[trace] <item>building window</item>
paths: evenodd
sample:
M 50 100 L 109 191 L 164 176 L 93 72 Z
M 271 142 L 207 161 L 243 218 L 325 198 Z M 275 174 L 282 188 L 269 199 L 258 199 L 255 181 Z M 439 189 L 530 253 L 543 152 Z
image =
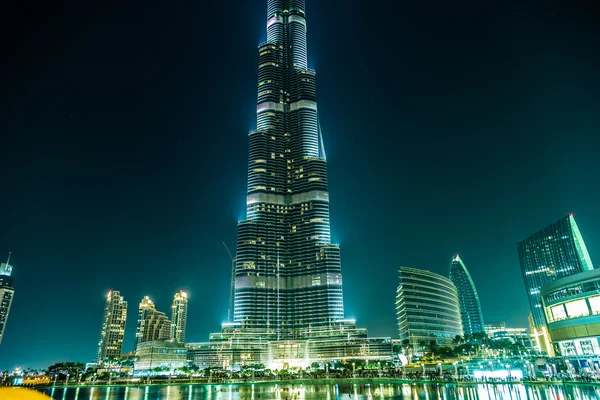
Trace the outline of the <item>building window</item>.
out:
M 589 311 L 586 300 L 577 300 L 575 301 L 569 302 L 565 304 L 567 312 L 569 318 L 575 318 L 589 315 Z

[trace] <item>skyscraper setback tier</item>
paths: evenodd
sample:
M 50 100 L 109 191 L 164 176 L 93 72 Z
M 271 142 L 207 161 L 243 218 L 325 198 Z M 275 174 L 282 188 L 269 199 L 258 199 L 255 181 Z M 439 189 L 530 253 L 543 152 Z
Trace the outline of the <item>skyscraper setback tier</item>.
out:
M 591 270 L 594 268 L 582 236 L 573 216 L 569 215 L 541 230 L 518 244 L 518 252 L 525 285 L 530 304 L 534 324 L 536 328 L 545 328 L 546 324 L 540 296 L 541 287 L 558 279 L 582 272 Z
M 481 333 L 485 332 L 485 327 L 483 319 L 479 297 L 474 283 L 469 272 L 460 257 L 456 254 L 451 263 L 449 277 L 456 287 L 458 293 L 463 329 L 465 335 L 470 335 L 474 333 Z
M 259 46 L 257 105 L 257 129 L 249 134 L 247 217 L 238 224 L 237 249 L 234 274 L 233 319 L 224 325 L 221 332 L 211 335 L 209 343 L 192 344 L 196 365 L 226 368 L 262 363 L 271 368 L 306 367 L 313 361 L 321 362 L 356 358 L 390 360 L 392 355 L 390 338 L 368 338 L 366 329 L 357 329 L 353 320 L 344 320 L 340 248 L 331 242 L 326 158 L 321 135 L 316 97 L 315 72 L 307 68 L 305 0 L 267 0 L 267 41 Z
M 305 0 L 269 0 L 267 8 L 267 42 L 259 46 L 257 130 L 249 134 L 247 219 L 239 223 L 235 277 L 234 320 L 241 328 L 264 333 L 278 339 L 294 339 L 306 337 L 310 331 L 334 326 L 336 322 L 344 318 L 339 247 L 331 243 L 326 161 L 320 137 L 316 97 L 315 72 L 307 68 L 307 53 L 305 7 Z

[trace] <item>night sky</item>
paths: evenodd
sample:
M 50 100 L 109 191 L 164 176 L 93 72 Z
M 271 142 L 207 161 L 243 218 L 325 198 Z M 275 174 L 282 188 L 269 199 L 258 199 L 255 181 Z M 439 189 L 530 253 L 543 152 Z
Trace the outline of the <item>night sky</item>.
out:
M 181 288 L 190 294 L 187 341 L 206 341 L 227 317 L 230 263 L 221 241 L 235 249 L 237 220 L 244 219 L 248 131 L 256 126 L 257 45 L 265 39 L 265 0 L 129 1 L 15 2 L 2 12 L 2 63 L 0 109 L 1 193 L 0 200 L 0 256 L 12 251 L 16 294 L 0 354 L 0 368 L 43 367 L 57 361 L 92 361 L 95 357 L 105 297 L 109 289 L 120 290 L 130 304 L 124 351 L 132 351 L 138 302 L 147 294 L 169 315 L 172 295 Z M 516 250 L 516 242 L 573 211 L 595 263 L 600 266 L 600 37 L 598 1 L 424 1 L 307 0 L 309 65 L 317 70 L 320 116 L 328 156 L 333 240 L 341 245 L 346 317 L 353 317 L 374 336 L 397 336 L 394 305 L 398 268 L 403 265 L 447 274 L 452 255 L 460 253 L 478 288 L 485 320 L 525 326 L 528 308 Z

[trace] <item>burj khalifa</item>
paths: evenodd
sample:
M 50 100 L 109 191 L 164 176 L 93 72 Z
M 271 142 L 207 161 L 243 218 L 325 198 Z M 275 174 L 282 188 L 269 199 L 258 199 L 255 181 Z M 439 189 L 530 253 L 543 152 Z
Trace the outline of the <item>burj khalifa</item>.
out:
M 392 347 L 390 338 L 368 338 L 366 329 L 356 328 L 354 320 L 344 318 L 344 313 L 339 246 L 331 243 L 327 164 L 320 126 L 316 95 L 315 72 L 307 66 L 307 24 L 305 16 L 305 0 L 267 0 L 267 41 L 258 47 L 257 129 L 249 134 L 248 182 L 246 219 L 238 223 L 237 252 L 232 282 L 233 300 L 231 320 L 224 324 L 221 332 L 211 334 L 209 343 L 188 344 L 189 356 L 200 368 L 211 367 L 235 368 L 260 364 L 276 369 L 293 366 L 304 367 L 313 362 L 325 362 L 355 359 L 368 360 L 392 360 Z
M 331 243 L 326 160 L 319 124 L 319 116 L 316 98 L 315 71 L 307 68 L 307 26 L 305 16 L 305 0 L 268 0 L 267 13 L 267 41 L 259 46 L 257 121 L 257 129 L 249 134 L 247 219 L 239 223 L 235 275 L 234 321 L 245 329 L 272 333 L 278 339 L 292 339 L 301 337 L 313 330 L 332 326 L 335 322 L 344 318 L 339 247 Z

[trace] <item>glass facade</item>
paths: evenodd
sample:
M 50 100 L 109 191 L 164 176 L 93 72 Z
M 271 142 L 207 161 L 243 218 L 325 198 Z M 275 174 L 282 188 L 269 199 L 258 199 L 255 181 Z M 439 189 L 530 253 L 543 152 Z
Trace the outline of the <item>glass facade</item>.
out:
M 0 264 L 0 345 L 3 338 L 14 295 L 14 281 L 11 275 L 12 271 L 12 267 L 8 262 Z
M 134 351 L 137 351 L 138 346 L 142 343 L 152 341 L 167 340 L 171 338 L 171 323 L 165 313 L 156 310 L 155 305 L 149 297 L 145 296 L 139 304 L 138 318 L 136 332 L 134 347 Z
M 97 359 L 99 364 L 109 361 L 121 358 L 124 335 L 127 313 L 127 303 L 121 295 L 120 297 L 120 292 L 111 290 L 108 294 L 105 306 L 99 343 L 98 346 Z
M 307 366 L 314 360 L 380 357 L 384 360 L 393 358 L 390 339 L 369 339 L 364 329 L 357 329 L 352 321 L 344 319 L 341 266 L 339 245 L 331 243 L 327 163 L 320 127 L 316 91 L 316 73 L 307 67 L 305 0 L 267 0 L 267 41 L 258 47 L 257 129 L 249 133 L 248 181 L 246 203 L 246 219 L 238 223 L 234 278 L 233 317 L 219 333 L 211 335 L 210 343 L 196 344 L 194 360 L 199 365 L 215 364 L 225 368 L 237 368 L 243 363 L 258 360 L 271 368 L 287 366 Z
M 457 254 L 453 259 L 450 267 L 450 271 L 449 275 L 451 280 L 457 288 L 464 334 L 468 335 L 485 332 L 485 327 L 483 319 L 479 297 L 474 283 L 466 267 L 460 257 Z
M 422 342 L 428 343 L 434 339 L 439 345 L 451 345 L 454 338 L 458 335 L 463 335 L 463 330 L 457 289 L 450 279 L 429 271 L 405 267 L 401 267 L 399 271 L 400 284 L 397 289 L 396 302 L 396 310 L 400 340 L 409 339 L 415 348 L 419 347 Z
M 315 72 L 307 68 L 307 53 L 305 0 L 267 0 L 267 41 L 259 46 L 257 105 L 257 129 L 249 134 L 248 178 L 246 220 L 238 223 L 237 250 L 235 273 L 233 322 L 250 331 L 273 334 L 278 341 L 298 339 L 303 331 L 335 326 L 336 322 L 344 318 L 339 247 L 331 242 L 326 160 L 319 129 L 316 95 Z
M 546 285 L 541 290 L 543 308 L 555 351 L 564 356 L 579 356 L 600 355 L 599 341 L 600 337 L 600 270 L 592 270 L 562 278 Z
M 188 300 L 187 293 L 180 291 L 179 293 L 175 294 L 172 305 L 171 332 L 171 339 L 176 342 L 185 342 L 185 337 L 187 321 Z
M 178 369 L 187 365 L 187 350 L 184 344 L 168 341 L 152 341 L 139 344 L 136 354 L 137 358 L 135 364 L 135 371 L 152 371 L 157 368 L 161 368 L 165 370 L 164 372 L 171 373 Z
M 592 270 L 593 266 L 583 239 L 573 216 L 569 215 L 563 218 L 538 232 L 518 244 L 518 252 L 523 276 L 535 327 L 540 328 L 546 325 L 540 294 L 542 286 L 558 279 L 582 272 Z

